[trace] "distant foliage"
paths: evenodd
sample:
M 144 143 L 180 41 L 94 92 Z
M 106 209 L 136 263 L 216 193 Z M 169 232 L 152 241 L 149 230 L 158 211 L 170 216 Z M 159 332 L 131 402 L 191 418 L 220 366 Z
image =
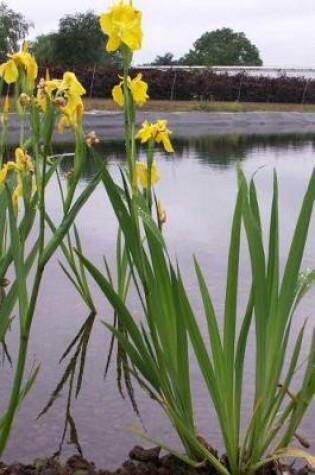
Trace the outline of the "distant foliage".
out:
M 27 21 L 23 15 L 9 8 L 6 2 L 2 1 L 0 4 L 0 62 L 5 61 L 7 53 L 12 53 L 18 50 L 18 43 L 22 40 L 24 40 L 27 35 L 29 30 L 33 25 L 31 22 Z
M 35 40 L 31 42 L 30 47 L 32 52 L 40 63 L 48 64 L 52 64 L 55 60 L 56 50 L 56 39 L 57 33 L 51 33 L 47 34 L 38 35 Z
M 174 57 L 173 53 L 169 52 L 168 52 L 163 55 L 157 55 L 156 57 L 151 64 L 154 65 L 171 65 L 178 64 L 178 60 L 175 60 Z
M 169 100 L 171 97 L 176 100 L 198 100 L 259 102 L 282 103 L 315 103 L 315 80 L 309 80 L 302 78 L 282 76 L 274 78 L 260 76 L 255 78 L 245 74 L 232 75 L 215 73 L 210 70 L 179 70 L 175 68 L 163 71 L 157 69 L 143 70 L 140 68 L 131 70 L 131 77 L 142 71 L 144 80 L 150 84 L 149 95 L 151 99 L 160 100 Z M 91 91 L 91 96 L 107 98 L 111 97 L 111 88 L 119 82 L 118 75 L 123 72 L 115 67 L 92 66 L 90 67 L 75 67 L 74 70 L 87 91 Z M 51 77 L 61 77 L 63 72 L 69 68 L 69 64 L 57 67 L 51 66 L 49 68 Z M 42 67 L 41 74 L 46 73 Z
M 71 15 L 66 15 L 59 20 L 59 28 L 57 32 L 38 36 L 32 45 L 32 50 L 38 61 L 42 63 L 67 64 L 72 66 L 90 66 L 96 64 L 108 64 L 119 65 L 121 60 L 119 53 L 109 55 L 105 50 L 105 44 L 106 40 L 100 28 L 99 21 L 99 17 L 92 11 L 88 11 L 84 13 L 78 13 Z
M 243 32 L 235 32 L 229 28 L 224 28 L 204 33 L 194 44 L 192 49 L 185 56 L 180 59 L 180 63 L 187 65 L 262 65 L 262 61 L 260 57 L 259 52 L 256 46 L 250 42 Z

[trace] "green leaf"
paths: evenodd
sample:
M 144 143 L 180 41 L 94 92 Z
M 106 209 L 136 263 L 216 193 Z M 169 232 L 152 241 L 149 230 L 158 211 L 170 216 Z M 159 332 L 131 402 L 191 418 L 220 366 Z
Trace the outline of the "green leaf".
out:
M 82 255 L 78 254 L 80 259 L 109 301 L 121 319 L 126 330 L 130 336 L 134 343 L 135 347 L 144 360 L 145 359 L 149 369 L 152 374 L 156 371 L 154 368 L 155 364 L 147 350 L 140 331 L 124 303 L 122 300 L 113 288 L 111 284 L 98 270 L 95 266 Z
M 7 212 L 7 195 L 5 189 L 5 187 L 1 185 L 0 188 L 0 256 L 4 255 L 5 249 L 5 239 L 7 227 L 7 222 L 6 218 Z
M 219 328 L 213 305 L 202 271 L 200 266 L 196 258 L 194 258 L 194 263 L 200 291 L 203 302 L 204 310 L 206 317 L 207 321 L 209 338 L 211 345 L 212 354 L 212 358 L 214 363 L 214 368 L 215 374 L 219 384 L 220 382 L 220 375 L 224 375 L 224 357 Z
M 17 218 L 13 206 L 11 196 L 11 191 L 7 188 L 8 205 L 10 228 L 10 234 L 12 246 L 13 259 L 14 263 L 17 285 L 17 290 L 19 305 L 19 313 L 20 323 L 23 327 L 24 323 L 25 325 L 28 306 L 28 295 L 26 282 L 26 278 L 27 274 L 24 262 L 24 252 L 25 242 L 22 241 L 18 230 L 17 223 Z
M 266 412 L 266 417 L 264 423 L 265 428 L 266 426 L 266 439 L 263 445 L 262 449 L 262 453 L 266 452 L 266 451 L 280 430 L 283 430 L 283 424 L 279 424 L 277 415 L 283 402 L 286 395 L 289 390 L 292 379 L 296 370 L 297 363 L 298 363 L 304 335 L 306 321 L 299 333 L 295 343 L 286 377 L 282 383 L 278 383 L 278 387 L 279 389 L 276 396 L 273 398 L 272 403 L 270 407 Z
M 240 187 L 243 188 L 243 217 L 251 263 L 252 277 L 254 293 L 254 304 L 256 324 L 256 375 L 255 404 L 259 400 L 264 391 L 266 379 L 266 327 L 268 319 L 268 311 L 266 311 L 266 306 L 268 291 L 267 287 L 265 257 L 262 232 L 259 219 L 258 219 L 256 206 L 252 209 L 248 196 L 247 184 L 243 173 L 239 171 L 240 175 Z M 255 187 L 252 182 L 251 189 L 251 195 L 256 194 Z M 258 438 L 258 430 L 256 434 Z
M 273 190 L 273 194 L 270 223 L 269 244 L 269 250 L 267 270 L 268 294 L 268 307 L 272 316 L 277 310 L 278 297 L 279 279 L 279 228 L 278 205 L 278 182 L 276 173 L 274 172 Z
M 115 213 L 124 236 L 127 248 L 139 273 L 141 279 L 144 280 L 143 269 L 143 264 L 141 260 L 143 256 L 141 239 L 140 239 L 137 221 L 133 215 L 131 215 L 133 206 L 127 187 L 125 191 L 125 197 L 129 203 L 129 210 L 125 204 L 121 192 L 113 180 L 109 172 L 105 169 L 102 175 L 102 180 Z
M 238 434 L 240 430 L 240 422 L 242 409 L 241 405 L 242 401 L 243 383 L 243 377 L 244 365 L 246 353 L 246 348 L 248 341 L 248 337 L 249 331 L 253 316 L 254 300 L 254 294 L 253 289 L 251 289 L 249 298 L 245 314 L 242 322 L 240 331 L 237 343 L 237 347 L 235 359 L 235 406 L 236 426 L 236 430 Z
M 37 193 L 35 193 L 33 197 L 28 211 L 23 217 L 18 227 L 19 236 L 23 236 L 24 243 L 29 235 L 29 234 L 32 229 L 37 210 L 36 206 L 37 200 Z M 5 254 L 0 259 L 0 278 L 4 278 L 9 267 L 13 260 L 12 245 L 10 245 L 7 250 Z M 10 199 L 11 202 L 11 196 Z
M 290 312 L 296 293 L 296 288 L 300 267 L 307 238 L 309 226 L 315 198 L 315 170 L 314 170 L 310 179 L 308 187 L 304 197 L 291 245 L 283 276 L 279 299 L 279 317 L 283 324 L 284 324 Z
M 233 446 L 239 446 L 239 434 L 236 427 L 237 417 L 235 412 L 234 377 L 235 351 L 235 339 L 237 315 L 238 293 L 239 258 L 240 252 L 241 228 L 243 200 L 243 188 L 239 187 L 232 224 L 228 261 L 225 305 L 224 322 L 223 345 L 225 366 L 225 370 L 221 377 L 225 374 L 224 379 L 224 389 L 222 388 L 221 396 L 224 400 L 226 416 L 230 421 L 229 436 Z M 230 458 L 235 455 L 229 454 Z
M 40 264 L 44 267 L 58 247 L 63 239 L 65 237 L 73 223 L 77 215 L 81 209 L 93 192 L 100 181 L 102 177 L 102 170 L 95 175 L 91 181 L 77 199 L 67 214 L 63 218 L 61 223 L 58 227 L 56 232 L 45 247 Z
M 8 293 L 2 302 L 0 306 L 0 342 L 4 339 L 6 332 L 11 320 L 11 316 L 18 296 L 18 287 L 16 279 L 12 284 L 10 289 Z M 38 252 L 38 241 L 36 241 L 25 262 L 26 275 L 28 275 L 32 267 Z

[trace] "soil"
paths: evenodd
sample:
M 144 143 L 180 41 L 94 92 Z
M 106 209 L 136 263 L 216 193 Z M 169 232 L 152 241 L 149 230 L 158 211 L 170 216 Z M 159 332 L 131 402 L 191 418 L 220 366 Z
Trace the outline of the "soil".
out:
M 36 460 L 33 464 L 25 465 L 21 463 L 14 463 L 8 466 L 0 461 L 0 475 L 217 475 L 215 469 L 209 465 L 196 469 L 191 468 L 173 456 L 168 454 L 161 456 L 159 447 L 148 449 L 144 449 L 139 446 L 135 446 L 129 454 L 129 459 L 124 462 L 121 467 L 114 471 L 110 471 L 103 469 L 96 469 L 95 464 L 88 461 L 79 455 L 74 455 L 68 459 L 65 464 L 61 464 L 58 458 L 53 458 L 42 460 Z M 310 475 L 315 473 L 315 471 L 305 466 L 297 469 L 292 466 L 286 466 L 272 463 L 265 466 L 259 473 L 259 475 Z

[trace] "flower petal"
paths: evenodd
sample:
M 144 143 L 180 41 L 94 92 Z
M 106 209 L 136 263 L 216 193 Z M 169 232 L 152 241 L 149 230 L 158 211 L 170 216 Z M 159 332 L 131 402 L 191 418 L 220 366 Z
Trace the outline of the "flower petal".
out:
M 5 182 L 8 171 L 8 169 L 6 165 L 4 165 L 0 171 L 0 185 L 4 184 L 4 182 Z
M 11 58 L 7 62 L 0 65 L 0 76 L 2 76 L 5 82 L 8 84 L 15 83 L 18 78 L 19 74 L 18 69 L 15 63 Z
M 108 52 L 112 52 L 116 51 L 119 47 L 121 43 L 121 41 L 120 37 L 116 34 L 115 33 L 111 35 L 110 34 L 108 41 L 106 45 L 106 51 Z
M 162 140 L 165 151 L 167 151 L 169 153 L 173 153 L 174 151 L 174 150 L 171 143 L 168 135 L 164 134 Z
M 117 85 L 113 87 L 112 92 L 112 96 L 114 101 L 121 107 L 125 106 L 124 105 L 124 97 L 121 85 Z

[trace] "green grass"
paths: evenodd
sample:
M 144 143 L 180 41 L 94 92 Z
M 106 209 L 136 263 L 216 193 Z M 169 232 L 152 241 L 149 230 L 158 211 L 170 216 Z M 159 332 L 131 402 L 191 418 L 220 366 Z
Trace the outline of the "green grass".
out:
M 256 111 L 277 112 L 306 112 L 315 113 L 315 104 L 293 104 L 271 103 L 237 102 L 203 101 L 187 101 L 149 100 L 141 110 L 145 111 L 178 112 L 200 111 L 209 112 L 252 112 Z M 121 110 L 111 99 L 93 98 L 85 98 L 84 101 L 86 111 L 99 110 L 117 111 Z
M 207 101 L 155 100 L 150 100 L 140 109 L 144 111 L 163 112 L 189 112 L 193 111 L 212 112 L 285 112 L 300 112 L 315 113 L 315 104 L 297 104 L 244 102 Z M 84 100 L 85 111 L 90 111 L 97 110 L 104 111 L 123 111 L 111 99 L 95 98 L 90 98 L 86 97 Z M 0 100 L 0 108 L 3 104 L 3 97 Z

